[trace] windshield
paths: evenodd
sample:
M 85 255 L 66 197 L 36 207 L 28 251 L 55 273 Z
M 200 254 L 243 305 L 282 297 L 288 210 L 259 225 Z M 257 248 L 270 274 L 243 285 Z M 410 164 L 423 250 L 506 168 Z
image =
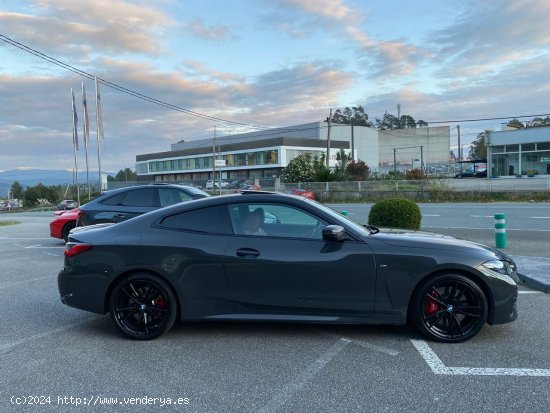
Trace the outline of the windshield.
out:
M 365 226 L 342 214 L 332 208 L 313 200 L 306 199 L 307 202 L 313 203 L 320 209 L 332 217 L 338 220 L 344 220 L 348 226 L 352 227 L 357 232 L 362 235 L 370 235 L 371 233 Z

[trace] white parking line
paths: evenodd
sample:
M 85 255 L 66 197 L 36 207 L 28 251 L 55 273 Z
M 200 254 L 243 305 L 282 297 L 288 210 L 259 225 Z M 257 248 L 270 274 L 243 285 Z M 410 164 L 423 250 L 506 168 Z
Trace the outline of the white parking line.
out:
M 12 342 L 0 344 L 0 353 L 3 353 L 21 345 L 44 337 L 59 333 L 72 328 L 88 323 L 93 320 L 97 320 L 99 317 L 94 317 L 60 327 L 55 329 L 49 330 L 45 332 L 37 334 L 21 339 Z
M 439 217 L 442 215 L 436 214 L 423 214 L 424 217 Z
M 485 368 L 463 367 L 447 367 L 429 346 L 425 341 L 411 339 L 411 342 L 431 369 L 434 374 L 441 375 L 461 375 L 484 376 L 520 376 L 543 377 L 550 377 L 550 369 L 538 369 L 516 368 Z
M 489 216 L 485 215 L 486 216 L 482 215 L 470 215 L 470 217 L 477 218 L 494 218 L 494 216 L 492 215 L 487 215 Z
M 422 229 L 428 228 L 447 229 L 456 229 L 477 230 L 494 230 L 494 228 L 492 227 L 469 227 L 449 226 L 422 226 Z M 506 231 L 523 231 L 544 232 L 550 232 L 550 229 L 546 230 L 547 229 L 533 229 L 511 228 L 506 228 Z
M 328 332 L 323 330 L 319 328 L 311 328 L 311 330 L 328 337 L 331 337 L 343 340 L 349 340 L 352 344 L 357 345 L 361 347 L 366 348 L 386 354 L 391 356 L 395 356 L 399 354 L 399 352 L 390 348 L 385 347 L 369 343 L 365 341 L 353 339 L 349 337 L 342 337 L 337 334 Z
M 550 219 L 550 216 L 543 216 L 539 217 L 530 217 L 528 218 L 535 219 Z
M 335 344 L 312 363 L 300 374 L 286 386 L 275 394 L 275 395 L 263 408 L 258 411 L 263 412 L 273 412 L 277 410 L 282 406 L 293 396 L 298 392 L 309 382 L 333 359 L 348 345 L 350 344 L 350 341 L 342 338 Z
M 42 246 L 39 244 L 30 246 L 23 247 L 26 249 L 52 249 L 65 248 L 65 246 Z
M 51 240 L 51 236 L 50 238 L 30 237 L 0 237 L 0 240 Z
M 541 291 L 528 291 L 524 290 L 526 291 L 521 290 L 523 291 L 518 291 L 519 294 L 543 294 L 543 292 Z
M 0 289 L 7 287 L 9 287 L 15 285 L 37 281 L 47 279 L 55 278 L 58 276 L 56 275 L 54 276 L 49 276 L 36 278 L 22 281 L 12 282 L 11 282 L 0 284 Z

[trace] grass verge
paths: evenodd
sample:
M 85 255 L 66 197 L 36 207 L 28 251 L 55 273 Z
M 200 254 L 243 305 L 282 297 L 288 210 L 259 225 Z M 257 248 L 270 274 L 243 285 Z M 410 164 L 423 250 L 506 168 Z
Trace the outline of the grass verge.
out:
M 0 227 L 12 225 L 18 224 L 21 222 L 17 221 L 0 221 Z

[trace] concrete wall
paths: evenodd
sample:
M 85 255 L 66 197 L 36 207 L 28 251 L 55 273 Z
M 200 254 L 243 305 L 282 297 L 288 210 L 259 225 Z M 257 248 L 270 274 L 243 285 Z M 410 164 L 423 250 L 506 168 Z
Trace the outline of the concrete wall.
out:
M 420 146 L 423 146 L 423 152 L 424 164 L 445 164 L 449 162 L 450 154 L 450 129 L 447 125 L 442 127 L 414 128 L 392 130 L 378 131 L 379 147 L 379 160 L 381 164 L 393 165 L 394 159 L 394 148 L 404 148 L 396 150 L 396 159 L 398 164 L 410 164 L 413 159 L 420 159 Z

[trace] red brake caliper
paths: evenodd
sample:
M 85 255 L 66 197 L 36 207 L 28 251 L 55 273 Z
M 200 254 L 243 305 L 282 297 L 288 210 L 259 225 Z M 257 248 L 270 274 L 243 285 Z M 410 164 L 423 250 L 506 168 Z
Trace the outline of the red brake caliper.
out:
M 432 297 L 432 295 L 428 295 L 428 298 L 426 302 L 425 310 L 427 315 L 431 315 L 435 313 L 439 310 L 439 305 Z
M 153 302 L 155 306 L 160 309 L 165 309 L 166 307 L 166 303 L 165 299 L 161 296 L 159 295 Z

